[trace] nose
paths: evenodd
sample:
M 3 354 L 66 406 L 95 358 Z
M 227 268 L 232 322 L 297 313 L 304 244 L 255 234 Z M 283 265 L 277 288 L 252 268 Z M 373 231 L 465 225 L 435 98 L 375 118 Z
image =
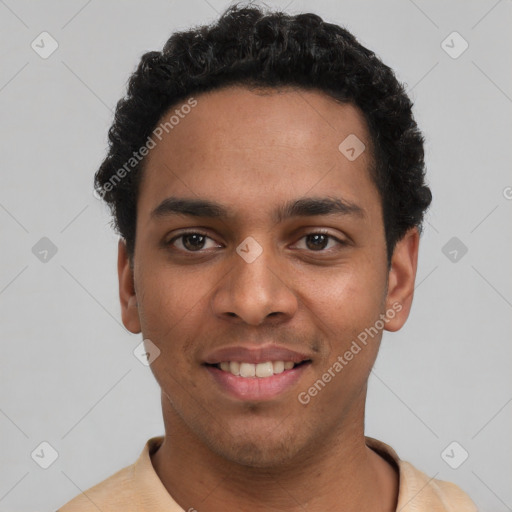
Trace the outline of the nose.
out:
M 225 319 L 236 319 L 250 325 L 256 326 L 261 324 L 269 317 L 273 318 L 278 317 L 280 322 L 284 322 L 292 318 L 298 307 L 296 296 L 287 277 L 289 274 L 282 269 L 285 262 L 279 260 L 274 250 L 261 246 L 262 251 L 255 259 L 242 257 L 243 252 L 233 254 L 233 267 L 220 282 L 212 297 L 212 307 L 214 314 Z

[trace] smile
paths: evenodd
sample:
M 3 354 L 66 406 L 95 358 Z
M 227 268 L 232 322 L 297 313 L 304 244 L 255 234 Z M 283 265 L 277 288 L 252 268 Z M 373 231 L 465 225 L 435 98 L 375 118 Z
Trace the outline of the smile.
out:
M 258 363 L 250 363 L 234 361 L 226 361 L 216 364 L 208 364 L 204 365 L 213 379 L 216 388 L 229 396 L 238 400 L 249 401 L 267 401 L 275 398 L 296 386 L 302 375 L 311 364 L 311 359 L 296 363 L 289 361 L 270 361 Z
M 258 378 L 266 378 L 283 373 L 285 370 L 289 370 L 302 363 L 295 363 L 291 361 L 268 361 L 255 364 L 246 362 L 230 361 L 226 361 L 215 365 L 223 371 L 228 372 L 235 376 L 239 376 L 245 378 L 257 377 Z

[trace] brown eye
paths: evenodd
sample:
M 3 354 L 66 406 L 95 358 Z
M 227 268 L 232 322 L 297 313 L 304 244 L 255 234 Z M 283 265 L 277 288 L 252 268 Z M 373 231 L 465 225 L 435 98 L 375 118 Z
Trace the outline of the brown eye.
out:
M 309 249 L 316 250 L 318 249 L 323 250 L 328 245 L 329 236 L 321 233 L 317 234 L 310 234 L 305 237 L 307 240 L 306 244 Z
M 309 233 L 302 237 L 301 240 L 306 240 L 305 245 L 306 249 L 310 251 L 317 252 L 331 252 L 332 247 L 326 250 L 329 244 L 329 241 L 333 241 L 335 245 L 342 246 L 347 244 L 343 241 L 335 237 L 327 232 L 319 231 L 317 232 Z
M 193 232 L 189 232 L 183 233 L 171 239 L 167 244 L 168 245 L 183 251 L 188 252 L 200 252 L 205 249 L 205 245 L 207 240 L 213 240 L 202 232 Z
M 188 234 L 181 237 L 183 241 L 182 243 L 185 248 L 192 251 L 199 250 L 203 248 L 205 241 L 206 237 L 200 234 Z

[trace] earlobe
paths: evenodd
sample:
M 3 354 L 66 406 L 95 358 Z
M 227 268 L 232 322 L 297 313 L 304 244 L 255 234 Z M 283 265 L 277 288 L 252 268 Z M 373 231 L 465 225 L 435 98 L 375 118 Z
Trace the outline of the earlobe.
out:
M 415 227 L 408 230 L 402 239 L 397 242 L 393 254 L 388 279 L 388 288 L 386 300 L 386 315 L 388 319 L 385 324 L 385 329 L 392 332 L 400 329 L 405 323 L 409 315 L 413 299 L 417 266 L 419 243 L 419 230 Z
M 137 300 L 134 283 L 133 271 L 131 267 L 125 241 L 121 238 L 118 243 L 118 265 L 119 293 L 122 317 L 122 321 L 125 327 L 132 333 L 137 334 L 141 332 L 141 328 Z

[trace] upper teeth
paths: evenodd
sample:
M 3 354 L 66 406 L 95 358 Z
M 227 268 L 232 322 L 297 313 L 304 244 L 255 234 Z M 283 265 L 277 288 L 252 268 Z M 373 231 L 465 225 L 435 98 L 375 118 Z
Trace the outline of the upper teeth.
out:
M 275 374 L 279 374 L 286 370 L 293 368 L 295 363 L 288 361 L 287 362 L 281 361 L 272 361 L 255 364 L 235 361 L 229 362 L 221 362 L 220 365 L 221 370 L 231 373 L 236 376 L 247 377 L 256 377 L 263 378 L 272 376 Z

